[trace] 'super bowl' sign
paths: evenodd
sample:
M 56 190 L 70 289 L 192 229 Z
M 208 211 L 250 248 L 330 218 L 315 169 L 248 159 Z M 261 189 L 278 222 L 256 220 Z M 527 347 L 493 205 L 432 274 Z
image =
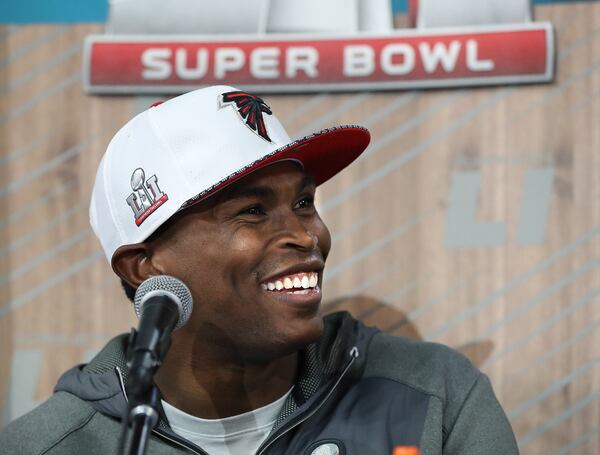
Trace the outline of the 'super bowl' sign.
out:
M 548 23 L 526 23 L 522 24 L 440 29 L 423 31 L 412 30 L 383 33 L 355 34 L 351 36 L 315 35 L 217 36 L 164 36 L 92 35 L 86 41 L 84 62 L 85 88 L 89 93 L 178 93 L 206 85 L 225 83 L 249 90 L 268 92 L 340 91 L 394 89 L 544 82 L 552 80 L 554 69 L 554 39 L 552 25 Z

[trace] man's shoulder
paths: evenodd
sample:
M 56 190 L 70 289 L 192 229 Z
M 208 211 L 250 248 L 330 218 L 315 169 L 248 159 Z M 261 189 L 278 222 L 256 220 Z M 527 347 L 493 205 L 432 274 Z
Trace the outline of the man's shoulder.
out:
M 33 455 L 49 453 L 51 449 L 72 433 L 84 427 L 93 417 L 97 411 L 83 401 L 71 394 L 64 392 L 57 392 L 49 399 L 31 411 L 7 425 L 0 433 L 0 455 L 7 455 L 24 454 Z
M 435 396 L 445 402 L 450 394 L 453 397 L 464 396 L 471 388 L 481 374 L 464 355 L 449 347 L 438 343 L 426 342 L 405 337 L 394 336 L 381 332 L 374 336 L 369 346 L 365 371 L 363 377 L 370 378 L 374 377 L 396 381 L 426 394 Z

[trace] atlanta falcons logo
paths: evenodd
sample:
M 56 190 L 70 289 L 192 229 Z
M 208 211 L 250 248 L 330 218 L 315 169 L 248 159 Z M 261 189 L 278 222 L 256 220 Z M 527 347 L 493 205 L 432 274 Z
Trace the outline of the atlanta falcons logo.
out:
M 233 91 L 222 94 L 220 98 L 220 103 L 221 107 L 228 105 L 235 105 L 235 109 L 248 127 L 258 135 L 269 142 L 273 142 L 268 135 L 264 119 L 262 114 L 273 115 L 270 108 L 260 97 L 240 91 Z

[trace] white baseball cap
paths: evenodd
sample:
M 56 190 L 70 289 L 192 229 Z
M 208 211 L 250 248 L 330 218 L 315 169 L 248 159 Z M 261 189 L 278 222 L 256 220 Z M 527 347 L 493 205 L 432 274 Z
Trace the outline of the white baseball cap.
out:
M 346 167 L 364 151 L 370 140 L 370 133 L 361 126 L 341 126 L 323 130 L 298 140 L 292 141 L 269 107 L 258 97 L 228 86 L 212 86 L 187 93 L 150 108 L 135 117 L 119 130 L 111 141 L 99 165 L 90 203 L 90 222 L 110 264 L 113 255 L 120 246 L 142 242 L 178 211 L 202 200 L 253 171 L 277 161 L 294 160 L 300 163 L 319 185 Z

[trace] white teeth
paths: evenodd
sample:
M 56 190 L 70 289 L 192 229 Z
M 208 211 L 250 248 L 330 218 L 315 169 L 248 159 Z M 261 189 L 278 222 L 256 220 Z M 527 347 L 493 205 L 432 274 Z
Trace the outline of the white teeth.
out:
M 302 290 L 296 290 L 292 291 L 292 294 L 297 294 L 304 295 L 308 294 L 309 290 L 305 289 L 300 289 Z
M 301 281 L 302 288 L 307 289 L 309 286 L 309 278 L 305 275 L 303 277 Z
M 305 290 L 311 288 L 315 288 L 318 284 L 318 273 L 313 272 L 307 273 L 304 272 L 294 276 L 289 276 L 273 282 L 262 283 L 261 286 L 263 290 L 270 290 L 270 291 L 286 289 L 287 290 L 296 289 Z M 299 275 L 302 275 L 301 279 Z

